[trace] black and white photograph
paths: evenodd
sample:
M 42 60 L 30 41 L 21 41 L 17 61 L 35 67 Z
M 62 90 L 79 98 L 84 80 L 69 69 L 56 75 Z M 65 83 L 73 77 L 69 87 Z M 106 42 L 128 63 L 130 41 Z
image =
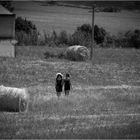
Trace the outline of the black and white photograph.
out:
M 118 0 L 120 1 L 112 0 L 109 1 L 99 0 L 22 0 L 0 0 L 0 139 L 140 139 L 140 0 Z

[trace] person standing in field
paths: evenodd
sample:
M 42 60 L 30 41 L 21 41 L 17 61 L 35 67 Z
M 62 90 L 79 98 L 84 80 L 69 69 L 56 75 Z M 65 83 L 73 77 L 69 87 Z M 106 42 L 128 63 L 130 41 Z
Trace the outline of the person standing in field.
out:
M 66 76 L 64 80 L 64 88 L 65 96 L 69 95 L 69 93 L 71 89 L 72 85 L 71 87 L 70 74 L 66 73 Z
M 61 94 L 63 87 L 63 75 L 61 73 L 57 73 L 56 76 L 55 89 L 56 87 L 56 93 L 58 97 L 58 99 L 61 95 Z

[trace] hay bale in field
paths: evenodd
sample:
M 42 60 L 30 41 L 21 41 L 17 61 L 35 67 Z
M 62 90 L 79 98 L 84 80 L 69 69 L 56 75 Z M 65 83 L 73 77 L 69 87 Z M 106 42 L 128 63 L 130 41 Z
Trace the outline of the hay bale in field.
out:
M 27 110 L 28 106 L 29 97 L 28 94 L 27 90 L 24 88 L 18 88 L 10 87 L 6 87 L 2 85 L 1 87 L 0 85 L 0 111 L 16 112 L 23 112 Z
M 87 47 L 78 45 L 75 45 L 73 46 L 68 47 L 67 51 L 66 49 L 66 58 L 71 60 L 78 61 L 84 61 L 88 59 L 90 54 L 89 55 L 89 51 Z

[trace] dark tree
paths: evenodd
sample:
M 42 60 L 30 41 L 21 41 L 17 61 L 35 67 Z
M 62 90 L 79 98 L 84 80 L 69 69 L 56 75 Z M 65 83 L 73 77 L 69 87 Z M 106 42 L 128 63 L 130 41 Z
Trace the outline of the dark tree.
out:
M 13 12 L 14 8 L 13 6 L 12 8 L 11 1 L 0 1 L 0 4 L 4 7 L 11 12 Z

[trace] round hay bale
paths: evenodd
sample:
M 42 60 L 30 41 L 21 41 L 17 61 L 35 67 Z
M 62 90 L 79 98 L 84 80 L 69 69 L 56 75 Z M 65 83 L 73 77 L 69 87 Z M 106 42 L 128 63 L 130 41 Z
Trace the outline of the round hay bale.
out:
M 84 61 L 88 59 L 90 55 L 89 51 L 87 47 L 78 45 L 75 45 L 73 46 L 68 47 L 67 51 L 66 49 L 66 58 L 70 60 L 77 61 Z
M 29 97 L 27 90 L 24 88 L 18 88 L 10 87 L 0 86 L 0 111 L 15 112 L 22 112 L 26 111 L 28 107 Z

